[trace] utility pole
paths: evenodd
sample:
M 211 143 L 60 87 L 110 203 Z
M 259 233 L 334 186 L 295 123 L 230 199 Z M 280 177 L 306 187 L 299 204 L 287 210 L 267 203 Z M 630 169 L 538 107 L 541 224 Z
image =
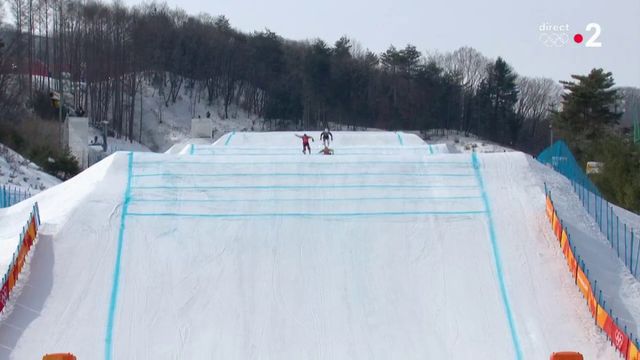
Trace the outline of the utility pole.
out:
M 60 40 L 59 61 L 60 59 L 59 68 L 59 75 L 60 97 L 59 118 L 60 126 L 60 145 L 61 149 L 64 149 L 63 132 L 63 119 L 64 97 L 64 93 L 63 70 L 63 23 L 63 7 L 62 0 L 60 0 L 59 10 L 60 24 L 59 30 L 60 34 Z
M 142 133 L 143 127 L 142 129 L 143 113 L 143 84 L 141 80 L 140 85 L 140 118 L 139 135 L 139 139 L 138 141 L 141 145 L 142 143 Z
M 633 130 L 634 134 L 634 141 L 636 144 L 640 144 L 640 119 L 638 119 L 640 112 L 637 112 L 635 117 Z

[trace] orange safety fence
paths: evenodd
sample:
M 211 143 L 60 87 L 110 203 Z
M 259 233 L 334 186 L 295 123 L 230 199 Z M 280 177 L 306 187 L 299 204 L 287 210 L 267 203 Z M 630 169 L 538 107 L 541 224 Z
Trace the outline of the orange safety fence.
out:
M 638 349 L 637 341 L 632 339 L 617 325 L 615 321 L 603 307 L 596 296 L 588 276 L 584 262 L 578 260 L 575 251 L 571 244 L 571 239 L 566 228 L 562 227 L 562 222 L 558 215 L 553 204 L 550 192 L 546 193 L 546 213 L 551 225 L 551 229 L 559 242 L 570 272 L 580 292 L 586 300 L 589 310 L 595 321 L 595 324 L 606 333 L 611 343 L 621 355 L 628 360 L 640 360 Z
M 40 224 L 40 220 L 38 204 L 36 203 L 33 208 L 26 226 L 23 229 L 18 246 L 13 256 L 13 260 L 9 266 L 7 272 L 2 280 L 2 286 L 0 289 L 0 312 L 3 311 L 19 278 L 30 250 L 36 240 L 38 228 Z

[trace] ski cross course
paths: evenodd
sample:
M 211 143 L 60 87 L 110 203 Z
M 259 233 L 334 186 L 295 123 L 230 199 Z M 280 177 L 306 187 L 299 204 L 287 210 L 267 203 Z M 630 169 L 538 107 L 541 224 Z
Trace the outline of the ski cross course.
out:
M 210 145 L 188 144 L 177 154 L 118 152 L 70 180 L 33 197 L 41 207 L 42 226 L 22 291 L 9 315 L 0 321 L 0 359 L 41 358 L 44 353 L 72 352 L 80 359 L 178 358 L 183 359 L 546 359 L 553 351 L 578 350 L 588 359 L 617 359 L 614 351 L 597 331 L 569 274 L 545 218 L 545 191 L 527 155 L 517 152 L 493 153 L 449 153 L 446 144 L 428 144 L 414 134 L 398 132 L 335 132 L 332 145 L 336 155 L 303 155 L 299 139 L 291 132 L 256 133 L 231 132 Z

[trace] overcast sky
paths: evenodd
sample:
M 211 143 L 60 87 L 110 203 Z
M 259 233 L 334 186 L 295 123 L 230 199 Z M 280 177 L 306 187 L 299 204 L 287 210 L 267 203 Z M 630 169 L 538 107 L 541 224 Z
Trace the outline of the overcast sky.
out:
M 568 79 L 570 74 L 583 74 L 595 67 L 601 67 L 613 73 L 617 86 L 640 86 L 640 0 L 441 0 L 435 1 L 419 0 L 278 0 L 260 1 L 238 0 L 167 0 L 169 6 L 182 8 L 190 14 L 206 13 L 227 16 L 233 27 L 248 32 L 267 28 L 286 38 L 297 40 L 320 38 L 332 44 L 343 34 L 356 40 L 363 46 L 379 54 L 393 44 L 398 48 L 410 43 L 424 53 L 428 51 L 452 51 L 461 46 L 472 46 L 490 58 L 503 56 L 520 75 L 549 77 L 555 80 Z M 590 22 L 599 23 L 601 31 L 598 41 L 602 43 L 601 48 L 586 48 L 585 43 L 596 31 L 587 32 L 585 28 Z M 560 47 L 546 47 L 542 40 L 562 38 L 562 33 L 567 35 L 567 43 Z M 540 25 L 569 25 L 568 31 L 550 31 L 541 36 Z M 575 33 L 583 34 L 585 41 L 579 45 L 572 40 Z M 130 6 L 140 2 L 135 0 L 125 0 Z

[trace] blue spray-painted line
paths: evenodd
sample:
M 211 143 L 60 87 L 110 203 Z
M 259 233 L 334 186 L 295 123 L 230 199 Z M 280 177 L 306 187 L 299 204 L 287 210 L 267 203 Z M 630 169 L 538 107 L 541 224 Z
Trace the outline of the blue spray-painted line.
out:
M 193 144 L 191 144 L 190 150 L 189 154 L 192 155 L 194 155 L 195 149 L 195 145 Z
M 115 318 L 115 313 L 119 288 L 120 268 L 124 234 L 126 225 L 125 222 L 131 198 L 131 185 L 132 179 L 131 177 L 133 165 L 133 152 L 129 152 L 128 157 L 128 170 L 127 183 L 123 201 L 123 206 L 121 214 L 120 225 L 113 276 L 113 280 L 109 305 L 105 341 L 105 359 L 109 360 L 112 358 L 113 342 L 113 329 Z
M 129 216 L 150 217 L 183 217 L 206 218 L 260 218 L 283 217 L 376 217 L 380 216 L 384 217 L 401 216 L 447 216 L 484 214 L 485 211 L 405 211 L 393 212 L 341 212 L 329 213 L 294 212 L 282 213 L 240 213 L 236 214 L 222 213 L 212 213 L 210 214 L 204 213 L 137 213 L 133 212 L 128 214 Z
M 497 237 L 495 231 L 490 205 L 484 185 L 483 178 L 480 172 L 480 166 L 476 152 L 472 152 L 472 164 L 476 173 L 478 184 L 480 188 L 487 218 L 494 262 L 498 278 L 502 301 L 504 306 L 512 340 L 516 355 L 516 359 L 521 360 L 522 358 L 522 352 L 519 339 L 517 334 L 516 327 L 509 300 L 505 282 L 504 279 L 503 269 Z
M 428 145 L 428 146 L 430 154 L 434 154 L 434 152 L 431 144 Z
M 228 150 L 241 151 L 245 150 L 249 151 L 264 150 L 264 149 L 271 150 L 294 150 L 299 153 L 299 146 L 269 146 L 265 147 L 261 146 L 235 146 L 231 148 L 226 148 L 222 146 L 214 145 L 202 145 L 197 148 L 200 150 Z M 414 149 L 418 150 L 426 148 L 426 145 L 405 145 L 401 146 L 393 145 L 366 146 L 362 145 L 347 145 L 345 146 L 340 146 L 340 149 L 351 149 L 349 150 L 368 149 L 382 150 L 385 149 L 400 149 L 405 150 Z
M 306 155 L 299 153 L 292 153 L 288 154 L 278 153 L 266 153 L 262 152 L 250 153 L 241 153 L 215 152 L 210 153 L 200 153 L 195 155 L 204 157 L 211 156 L 239 157 L 247 157 L 249 156 L 254 157 L 258 156 L 281 157 L 301 157 Z M 341 152 L 338 148 L 335 153 L 331 155 L 331 157 L 346 156 L 393 156 L 397 157 L 406 156 L 406 154 L 402 153 L 382 153 L 378 152 L 362 153 L 355 153 Z M 315 153 L 310 154 L 305 156 L 312 156 L 325 157 L 326 155 Z
M 396 132 L 397 137 L 399 142 L 401 146 L 404 146 L 403 140 L 399 132 Z
M 363 177 L 370 176 L 383 177 L 387 176 L 408 177 L 473 177 L 473 174 L 436 173 L 428 174 L 430 173 L 187 173 L 181 174 L 180 173 L 164 173 L 154 173 L 133 175 L 134 178 L 155 177 L 174 177 L 178 178 L 187 177 L 347 177 L 352 176 Z
M 225 142 L 224 146 L 228 146 L 229 143 L 232 138 L 235 134 L 237 132 L 233 131 L 228 137 L 226 141 Z
M 226 162 L 192 161 L 138 161 L 133 164 L 137 167 L 148 165 L 202 165 L 211 166 L 222 165 L 226 166 L 241 165 L 247 166 L 268 165 L 322 165 L 331 164 L 332 166 L 339 165 L 378 164 L 395 165 L 418 165 L 422 166 L 435 165 L 464 165 L 463 168 L 470 168 L 468 161 L 390 161 L 382 160 L 380 161 L 342 161 L 336 162 L 332 161 L 279 161 L 257 162 Z M 322 157 L 325 159 L 329 160 L 330 157 Z
M 432 201 L 445 200 L 449 201 L 464 200 L 474 200 L 481 199 L 481 196 L 435 196 L 431 197 L 371 197 L 315 198 L 273 198 L 257 199 L 253 198 L 237 199 L 224 198 L 214 199 L 149 199 L 141 198 L 137 199 L 133 197 L 130 203 L 214 203 L 218 202 L 222 203 L 239 202 L 252 202 L 256 203 L 271 202 L 332 202 L 365 201 Z
M 235 190 L 233 189 L 244 190 L 248 189 L 257 190 L 268 190 L 315 189 L 336 189 L 340 188 L 347 189 L 388 188 L 409 189 L 478 189 L 477 185 L 415 185 L 393 184 L 355 184 L 351 185 L 274 185 L 240 186 L 137 186 L 130 188 L 134 190 L 143 189 L 157 189 L 180 190 L 204 190 L 208 189 L 215 190 Z

